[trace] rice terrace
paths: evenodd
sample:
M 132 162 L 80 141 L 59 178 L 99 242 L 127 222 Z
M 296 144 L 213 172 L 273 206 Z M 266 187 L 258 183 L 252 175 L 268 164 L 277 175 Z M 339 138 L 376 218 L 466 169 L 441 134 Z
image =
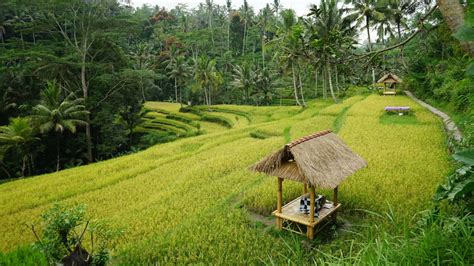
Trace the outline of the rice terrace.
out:
M 8 0 L 0 5 L 0 91 L 3 95 L 0 108 L 0 265 L 159 265 L 178 264 L 233 265 L 279 264 L 296 265 L 474 265 L 474 226 L 472 194 L 474 190 L 473 35 L 473 1 L 309 1 L 304 12 L 287 2 L 283 7 L 278 0 L 260 7 L 258 1 L 217 3 L 210 0 L 195 6 L 139 6 L 131 1 L 42 0 L 35 4 Z

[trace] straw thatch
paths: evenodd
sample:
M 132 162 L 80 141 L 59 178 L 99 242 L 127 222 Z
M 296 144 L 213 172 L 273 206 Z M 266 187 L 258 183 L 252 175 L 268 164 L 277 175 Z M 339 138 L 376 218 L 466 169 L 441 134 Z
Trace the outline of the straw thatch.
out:
M 348 148 L 339 137 L 329 130 L 325 130 L 302 138 L 292 142 L 250 167 L 251 170 L 265 173 L 270 175 L 293 180 L 319 187 L 334 189 L 347 177 L 351 175 L 360 169 L 368 165 L 363 159 Z
M 396 75 L 392 73 L 387 73 L 381 78 L 376 82 L 379 83 L 401 83 L 404 81 L 401 78 Z

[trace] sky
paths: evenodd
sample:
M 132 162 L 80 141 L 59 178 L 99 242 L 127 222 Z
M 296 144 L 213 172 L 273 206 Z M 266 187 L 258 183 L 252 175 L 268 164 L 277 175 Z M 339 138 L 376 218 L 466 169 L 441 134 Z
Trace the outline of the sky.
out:
M 167 9 L 171 9 L 175 7 L 178 3 L 187 4 L 188 8 L 193 8 L 197 6 L 200 2 L 205 2 L 205 0 L 132 0 L 132 4 L 135 6 L 142 6 L 143 4 L 147 4 L 151 6 L 157 5 L 161 7 L 165 7 Z M 281 5 L 285 8 L 290 8 L 294 10 L 298 16 L 302 16 L 308 13 L 310 4 L 317 4 L 320 2 L 317 0 L 280 0 Z M 260 0 L 248 0 L 249 5 L 253 7 L 256 13 L 268 3 L 272 4 L 274 0 L 268 0 L 264 1 Z M 232 7 L 236 9 L 243 5 L 243 0 L 232 0 Z M 225 5 L 226 0 L 214 0 L 214 4 Z

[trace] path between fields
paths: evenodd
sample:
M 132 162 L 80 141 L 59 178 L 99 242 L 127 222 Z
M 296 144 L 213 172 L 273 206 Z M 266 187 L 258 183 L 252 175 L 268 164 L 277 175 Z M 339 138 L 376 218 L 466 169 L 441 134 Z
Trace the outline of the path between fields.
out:
M 419 104 L 427 109 L 436 115 L 442 118 L 444 125 L 445 129 L 448 133 L 449 136 L 453 136 L 451 137 L 458 142 L 462 142 L 462 135 L 460 131 L 456 125 L 447 114 L 434 107 L 419 99 L 412 93 L 409 91 L 405 91 L 405 94 L 411 98 Z

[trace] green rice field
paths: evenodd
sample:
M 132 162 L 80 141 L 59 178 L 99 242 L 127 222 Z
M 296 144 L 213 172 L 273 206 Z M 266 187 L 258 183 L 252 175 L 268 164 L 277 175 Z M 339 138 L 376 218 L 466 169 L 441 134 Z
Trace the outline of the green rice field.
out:
M 276 178 L 251 172 L 246 168 L 289 141 L 325 129 L 331 129 L 341 137 L 345 143 L 368 162 L 368 167 L 348 178 L 339 188 L 339 200 L 343 205 L 339 216 L 343 229 L 338 230 L 339 237 L 315 249 L 327 252 L 347 252 L 348 245 L 369 237 L 367 232 L 358 228 L 365 225 L 386 226 L 386 221 L 368 216 L 366 212 L 383 213 L 389 211 L 399 224 L 406 224 L 419 212 L 428 207 L 438 184 L 442 182 L 453 166 L 448 153 L 442 122 L 435 116 L 405 96 L 387 97 L 368 95 L 349 98 L 338 104 L 320 100 L 310 102 L 306 109 L 289 106 L 256 107 L 252 106 L 217 105 L 210 109 L 201 109 L 202 115 L 179 112 L 179 104 L 151 102 L 145 106 L 155 112 L 149 114 L 146 126 L 155 130 L 173 132 L 185 138 L 154 146 L 144 151 L 114 159 L 76 168 L 6 183 L 0 185 L 0 252 L 9 252 L 33 242 L 35 237 L 24 223 L 39 223 L 41 214 L 56 202 L 72 205 L 84 202 L 89 216 L 106 221 L 116 228 L 123 229 L 125 233 L 114 253 L 113 264 L 188 264 L 193 263 L 216 264 L 269 264 L 306 263 L 304 252 L 306 239 L 287 232 L 281 232 L 266 224 L 272 223 L 270 214 L 276 206 Z M 410 106 L 413 111 L 411 116 L 391 118 L 385 117 L 384 107 L 389 105 Z M 288 202 L 302 193 L 302 184 L 285 180 L 283 187 L 284 201 Z M 216 120 L 202 120 L 203 115 L 217 116 Z M 228 121 L 232 126 L 223 126 L 218 119 Z

